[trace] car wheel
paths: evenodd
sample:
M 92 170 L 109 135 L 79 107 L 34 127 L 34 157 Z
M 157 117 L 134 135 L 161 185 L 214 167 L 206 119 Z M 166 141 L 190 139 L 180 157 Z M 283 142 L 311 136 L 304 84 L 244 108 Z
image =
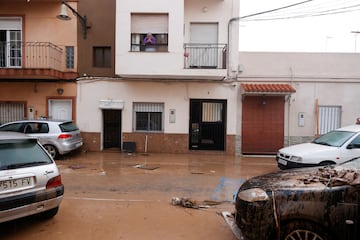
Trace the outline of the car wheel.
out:
M 44 147 L 47 151 L 52 157 L 54 159 L 57 157 L 58 153 L 56 148 L 52 145 L 44 145 Z
M 57 213 L 59 209 L 59 207 L 57 207 L 46 211 L 42 213 L 41 212 L 41 217 L 44 219 L 49 219 L 55 216 Z
M 322 228 L 315 224 L 308 222 L 301 222 L 295 221 L 297 222 L 292 222 L 287 224 L 281 228 L 281 239 L 284 240 L 306 240 L 310 239 L 315 240 L 332 240 L 332 239 Z

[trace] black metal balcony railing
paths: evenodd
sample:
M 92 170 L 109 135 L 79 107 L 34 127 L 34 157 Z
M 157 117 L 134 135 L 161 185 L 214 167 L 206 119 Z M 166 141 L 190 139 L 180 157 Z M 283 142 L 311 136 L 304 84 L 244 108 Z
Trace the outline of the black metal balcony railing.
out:
M 194 44 L 188 43 L 184 45 L 184 65 L 185 69 L 195 69 L 193 68 L 202 69 L 226 69 L 226 54 L 227 44 Z
M 52 69 L 61 71 L 62 67 L 61 64 L 62 54 L 63 50 L 59 47 L 49 42 L 29 42 L 12 41 L 8 42 L 0 42 L 0 68 L 6 68 L 45 69 Z

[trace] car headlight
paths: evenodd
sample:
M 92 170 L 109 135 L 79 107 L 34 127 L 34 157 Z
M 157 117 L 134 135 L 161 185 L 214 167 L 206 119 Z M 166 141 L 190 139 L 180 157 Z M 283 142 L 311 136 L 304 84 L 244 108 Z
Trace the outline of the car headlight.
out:
M 263 190 L 259 188 L 252 188 L 243 191 L 239 191 L 237 197 L 238 195 L 238 198 L 244 201 L 250 202 L 265 201 L 269 199 L 269 198 L 266 192 Z
M 290 160 L 294 162 L 302 162 L 302 157 L 296 156 L 291 156 Z

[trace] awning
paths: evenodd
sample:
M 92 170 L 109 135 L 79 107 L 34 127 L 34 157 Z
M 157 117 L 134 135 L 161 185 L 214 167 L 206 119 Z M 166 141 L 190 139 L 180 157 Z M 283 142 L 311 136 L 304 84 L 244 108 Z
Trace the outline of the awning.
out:
M 297 92 L 295 88 L 289 84 L 278 84 L 272 83 L 266 84 L 262 83 L 256 84 L 248 84 L 243 83 L 241 86 L 242 95 L 288 95 Z

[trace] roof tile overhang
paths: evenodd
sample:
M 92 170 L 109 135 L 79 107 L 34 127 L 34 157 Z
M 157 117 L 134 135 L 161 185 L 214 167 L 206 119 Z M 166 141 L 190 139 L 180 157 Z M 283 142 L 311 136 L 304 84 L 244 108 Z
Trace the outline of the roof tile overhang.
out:
M 289 84 L 277 84 L 273 83 L 265 84 L 264 83 L 258 84 L 252 84 L 243 83 L 241 86 L 242 95 L 288 95 L 297 92 L 295 88 Z

